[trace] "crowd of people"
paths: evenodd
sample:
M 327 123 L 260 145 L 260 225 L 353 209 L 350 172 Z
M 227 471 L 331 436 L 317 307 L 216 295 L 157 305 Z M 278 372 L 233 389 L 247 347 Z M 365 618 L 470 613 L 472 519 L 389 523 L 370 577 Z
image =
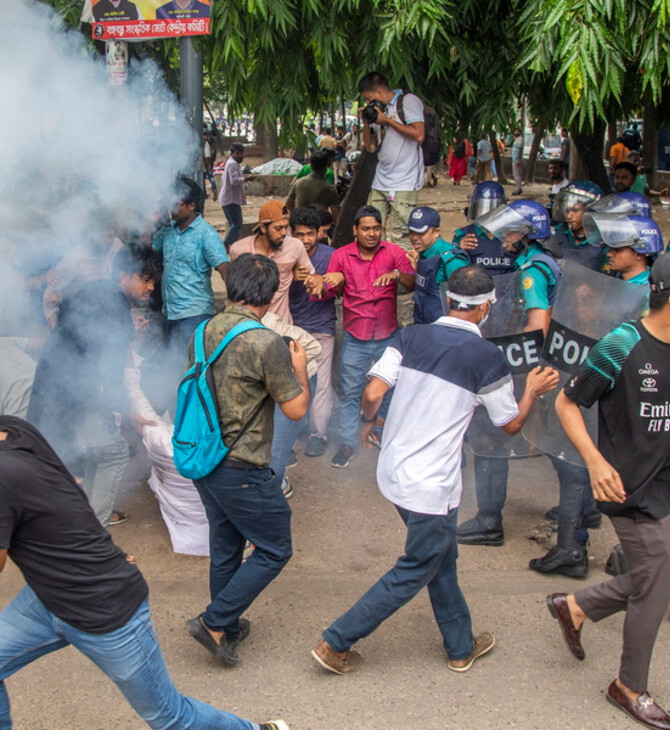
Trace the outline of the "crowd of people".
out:
M 419 201 L 425 177 L 423 144 L 428 134 L 423 102 L 374 71 L 362 79 L 357 90 L 375 113 L 362 116 L 362 144 L 379 157 L 368 201 L 356 213 L 351 243 L 334 250 L 327 232 L 339 213 L 328 150 L 358 148 L 358 129 L 322 135 L 285 201 L 271 200 L 261 206 L 251 235 L 240 239 L 245 202 L 244 146 L 234 143 L 218 189 L 209 180 L 230 225 L 225 241 L 203 217 L 204 189 L 188 177 L 178 180 L 171 215 L 158 214 L 138 236 L 110 226 L 31 282 L 29 317 L 46 338 L 0 337 L 0 572 L 10 556 L 28 584 L 0 615 L 0 729 L 12 728 L 4 680 L 37 657 L 71 643 L 101 667 L 146 722 L 155 729 L 208 727 L 287 730 L 283 720 L 257 725 L 180 695 L 172 684 L 150 623 L 146 583 L 131 558 L 115 547 L 106 528 L 130 518 L 115 505 L 132 447 L 145 449 L 152 467 L 150 480 L 176 552 L 210 556 L 209 596 L 202 612 L 187 622 L 187 632 L 226 668 L 240 664 L 239 647 L 252 628 L 244 614 L 292 557 L 289 466 L 295 458 L 320 459 L 331 449 L 330 466 L 346 470 L 361 448 L 378 449 L 377 482 L 407 528 L 405 552 L 385 575 L 326 629 L 311 654 L 325 670 L 345 675 L 359 668 L 362 656 L 352 647 L 426 586 L 450 670 L 463 673 L 495 647 L 494 634 L 472 632 L 470 610 L 456 578 L 458 545 L 500 546 L 505 538 L 503 519 L 510 459 L 546 452 L 558 477 L 558 505 L 546 513 L 557 525 L 557 544 L 528 566 L 532 571 L 581 578 L 589 573 L 588 534 L 608 515 L 619 539 L 608 564 L 613 579 L 571 594 L 553 593 L 546 600 L 572 655 L 583 660 L 582 625 L 626 611 L 619 677 L 607 689 L 608 700 L 648 728 L 670 728 L 670 718 L 647 693 L 653 642 L 670 603 L 670 259 L 645 190 L 634 191 L 638 170 L 629 157 L 613 160 L 611 193 L 588 180 L 570 180 L 565 160 L 552 160 L 550 205 L 524 197 L 519 177 L 512 202 L 492 178 L 490 140 L 454 140 L 449 171 L 456 185 L 466 176 L 468 156 L 476 157 L 475 182 L 462 227 L 445 236 L 439 212 Z M 199 400 L 216 404 L 209 431 L 220 432 L 226 455 L 193 479 L 179 472 L 174 455 L 195 444 L 182 441 L 174 425 L 185 417 L 176 391 L 187 368 L 207 376 Z M 473 453 L 478 514 L 458 524 L 465 440 Z M 412 293 L 414 325 L 400 327 L 397 298 Z M 216 312 L 212 274 L 223 277 L 228 305 Z M 598 434 L 583 410 L 598 404 Z

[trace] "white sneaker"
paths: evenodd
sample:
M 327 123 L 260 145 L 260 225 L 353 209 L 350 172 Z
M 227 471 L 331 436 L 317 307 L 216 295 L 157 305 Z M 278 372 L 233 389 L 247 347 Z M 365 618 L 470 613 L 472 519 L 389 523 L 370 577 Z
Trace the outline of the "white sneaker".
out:
M 286 499 L 288 499 L 292 496 L 293 492 L 293 488 L 288 479 L 285 476 L 282 481 L 281 488 L 282 492 Z

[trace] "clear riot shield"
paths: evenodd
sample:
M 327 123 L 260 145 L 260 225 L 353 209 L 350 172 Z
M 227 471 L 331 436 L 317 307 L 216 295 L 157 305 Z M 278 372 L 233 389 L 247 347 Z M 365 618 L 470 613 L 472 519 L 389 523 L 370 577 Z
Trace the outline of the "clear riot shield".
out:
M 564 261 L 560 285 L 552 311 L 551 321 L 542 352 L 540 364 L 552 366 L 560 372 L 558 389 L 538 398 L 522 432 L 526 440 L 542 451 L 573 464 L 583 466 L 583 461 L 563 431 L 554 408 L 556 397 L 570 377 L 578 372 L 590 349 L 599 339 L 623 322 L 638 318 L 648 307 L 648 287 L 629 283 L 588 269 L 573 261 Z M 589 432 L 597 442 L 597 412 L 595 408 L 581 410 Z
M 498 346 L 505 356 L 513 376 L 515 394 L 519 399 L 523 392 L 527 373 L 539 364 L 543 343 L 542 331 L 522 332 L 526 321 L 523 297 L 521 293 L 521 271 L 507 274 L 494 277 L 497 302 L 492 305 L 489 317 L 481 329 L 484 337 Z M 540 452 L 525 440 L 520 433 L 512 437 L 508 436 L 499 428 L 492 424 L 484 407 L 477 407 L 467 433 L 467 439 L 474 455 L 492 458 L 522 458 L 536 455 Z M 449 314 L 449 306 L 446 299 L 447 281 L 440 285 L 445 314 Z

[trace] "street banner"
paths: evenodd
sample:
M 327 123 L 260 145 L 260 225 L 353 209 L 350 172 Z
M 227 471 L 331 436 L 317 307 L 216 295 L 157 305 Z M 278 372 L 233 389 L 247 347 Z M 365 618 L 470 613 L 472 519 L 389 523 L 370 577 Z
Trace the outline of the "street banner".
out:
M 136 41 L 160 38 L 205 35 L 210 33 L 211 11 L 211 0 L 86 0 L 81 20 L 91 24 L 91 35 L 96 40 L 113 40 Z

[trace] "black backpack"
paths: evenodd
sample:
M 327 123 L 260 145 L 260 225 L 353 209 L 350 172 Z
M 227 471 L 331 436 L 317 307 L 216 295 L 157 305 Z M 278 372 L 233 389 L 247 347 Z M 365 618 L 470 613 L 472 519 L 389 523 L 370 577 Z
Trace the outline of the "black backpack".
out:
M 424 103 L 425 136 L 422 145 L 424 165 L 428 166 L 436 164 L 441 160 L 442 154 L 441 132 L 439 120 L 436 110 Z M 401 94 L 398 99 L 397 104 L 398 115 L 403 124 L 406 124 L 403 105 L 404 94 Z
M 464 158 L 466 155 L 466 146 L 464 140 L 458 140 L 454 145 L 453 152 L 453 156 L 457 158 Z

